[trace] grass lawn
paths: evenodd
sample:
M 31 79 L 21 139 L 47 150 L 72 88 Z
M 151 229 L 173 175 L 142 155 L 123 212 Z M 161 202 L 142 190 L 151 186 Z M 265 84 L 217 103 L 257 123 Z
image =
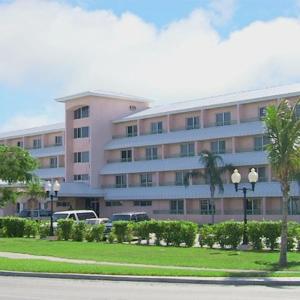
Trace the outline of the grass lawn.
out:
M 14 238 L 0 238 L 0 251 L 23 253 L 38 255 L 44 255 L 58 257 L 78 259 L 83 259 L 108 262 L 116 262 L 146 264 L 177 266 L 186 266 L 206 268 L 228 269 L 255 270 L 276 271 L 279 252 L 262 251 L 258 252 L 254 251 L 245 252 L 215 249 L 186 248 L 147 246 L 100 243 L 74 242 L 40 240 L 36 239 Z M 293 271 L 300 271 L 300 252 L 292 252 L 288 254 L 289 266 L 286 270 Z M 101 270 L 114 267 L 98 266 Z M 48 262 L 39 263 L 48 265 Z M 1 262 L 0 269 L 3 269 Z

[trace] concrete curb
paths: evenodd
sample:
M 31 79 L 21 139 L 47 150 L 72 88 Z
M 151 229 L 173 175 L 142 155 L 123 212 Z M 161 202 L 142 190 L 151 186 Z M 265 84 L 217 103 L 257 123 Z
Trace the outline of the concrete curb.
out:
M 54 273 L 32 272 L 1 271 L 0 272 L 0 276 L 17 277 L 47 278 L 50 279 L 65 279 L 88 280 L 122 281 L 135 282 L 164 283 L 198 284 L 239 285 L 250 285 L 273 286 L 300 286 L 300 278 L 286 278 L 272 278 L 268 277 L 262 278 L 257 278 L 225 277 L 171 277 L 149 276 L 138 276 L 116 275 L 100 275 L 94 274 Z

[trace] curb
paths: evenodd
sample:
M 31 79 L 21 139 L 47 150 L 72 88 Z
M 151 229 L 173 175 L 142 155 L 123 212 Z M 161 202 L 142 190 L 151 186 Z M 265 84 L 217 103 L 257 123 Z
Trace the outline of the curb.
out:
M 300 286 L 300 278 L 272 278 L 268 277 L 262 278 L 257 278 L 225 277 L 173 277 L 147 276 L 137 276 L 115 275 L 80 274 L 68 273 L 69 274 L 61 273 L 54 273 L 32 272 L 0 271 L 0 276 L 15 277 L 28 277 L 35 278 L 58 279 L 92 280 L 113 281 L 141 282 L 156 283 L 172 283 L 191 284 L 236 285 L 250 285 L 273 286 Z

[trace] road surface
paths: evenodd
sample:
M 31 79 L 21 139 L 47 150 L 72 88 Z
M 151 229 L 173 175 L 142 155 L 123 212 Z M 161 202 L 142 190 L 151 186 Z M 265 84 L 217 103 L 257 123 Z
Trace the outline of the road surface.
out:
M 258 299 L 269 300 L 281 299 L 288 300 L 300 300 L 300 287 L 274 287 L 252 286 L 232 286 L 210 285 L 154 283 L 116 282 L 108 281 L 94 281 L 51 279 L 12 277 L 4 277 L 0 276 L 0 300 L 35 300 L 39 299 L 46 300 L 84 300 L 107 300 L 138 300 L 158 299 L 169 300 L 189 300 L 193 299 L 218 300 L 249 300 Z

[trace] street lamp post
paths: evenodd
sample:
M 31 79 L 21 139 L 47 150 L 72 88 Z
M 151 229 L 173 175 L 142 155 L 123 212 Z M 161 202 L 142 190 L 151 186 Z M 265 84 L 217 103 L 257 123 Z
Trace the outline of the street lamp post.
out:
M 243 192 L 243 204 L 244 216 L 243 237 L 243 245 L 248 245 L 247 224 L 247 191 L 254 191 L 255 189 L 255 185 L 258 180 L 258 175 L 254 168 L 253 167 L 248 175 L 249 184 L 250 183 L 251 184 L 251 188 L 243 187 L 244 188 L 239 188 L 238 186 L 241 180 L 241 176 L 236 168 L 231 176 L 232 183 L 234 184 L 236 192 L 241 191 Z
M 47 181 L 45 185 L 45 191 L 48 199 L 50 196 L 51 204 L 51 210 L 50 227 L 50 236 L 54 236 L 53 223 L 53 201 L 54 197 L 57 197 L 60 190 L 60 184 L 56 179 L 55 181 L 52 185 L 51 181 Z

